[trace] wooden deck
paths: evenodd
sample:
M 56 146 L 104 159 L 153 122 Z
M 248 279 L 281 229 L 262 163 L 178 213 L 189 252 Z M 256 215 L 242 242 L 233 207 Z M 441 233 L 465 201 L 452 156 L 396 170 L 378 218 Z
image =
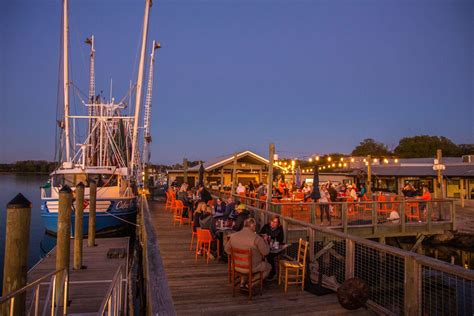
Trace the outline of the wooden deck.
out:
M 189 250 L 191 234 L 190 225 L 178 226 L 173 226 L 171 222 L 171 213 L 164 210 L 164 203 L 150 202 L 150 210 L 152 219 L 156 232 L 161 255 L 177 315 L 259 315 L 263 314 L 282 315 L 308 315 L 312 314 L 325 315 L 373 315 L 368 311 L 364 310 L 350 311 L 344 310 L 340 305 L 335 294 L 318 297 L 307 292 L 303 292 L 295 286 L 289 286 L 289 290 L 286 295 L 277 282 L 265 283 L 263 296 L 257 294 L 249 303 L 247 293 L 237 293 L 235 297 L 232 296 L 232 288 L 228 283 L 227 264 L 215 261 L 206 264 L 201 256 L 195 265 L 194 253 Z
M 96 313 L 99 309 L 114 276 L 118 268 L 122 265 L 126 266 L 128 258 L 129 242 L 129 237 L 122 237 L 120 238 L 104 238 L 96 239 L 97 246 L 93 248 L 87 247 L 87 238 L 83 242 L 83 265 L 88 268 L 76 271 L 72 269 L 73 257 L 73 240 L 71 240 L 70 275 L 69 296 L 70 304 L 68 308 L 68 313 Z M 32 282 L 49 273 L 55 271 L 55 248 L 43 259 L 28 272 L 28 283 Z M 112 248 L 125 248 L 126 254 L 124 258 L 107 258 L 107 251 Z M 40 287 L 40 301 L 44 301 L 46 296 L 49 282 Z M 28 296 L 27 301 L 30 301 Z

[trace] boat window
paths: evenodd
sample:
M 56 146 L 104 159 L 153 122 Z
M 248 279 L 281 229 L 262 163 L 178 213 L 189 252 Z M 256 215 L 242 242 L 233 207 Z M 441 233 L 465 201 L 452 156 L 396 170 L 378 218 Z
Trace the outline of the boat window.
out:
M 117 178 L 115 175 L 111 175 L 103 174 L 104 175 L 96 174 L 89 174 L 89 181 L 94 181 L 97 183 L 97 187 L 104 187 L 117 186 Z

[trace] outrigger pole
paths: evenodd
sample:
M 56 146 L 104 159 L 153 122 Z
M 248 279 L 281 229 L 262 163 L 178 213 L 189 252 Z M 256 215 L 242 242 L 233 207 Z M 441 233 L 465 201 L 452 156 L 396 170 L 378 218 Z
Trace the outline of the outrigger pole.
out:
M 69 35 L 68 18 L 68 0 L 63 0 L 63 80 L 64 102 L 64 121 L 66 156 L 66 161 L 70 163 L 70 146 L 69 123 L 69 84 L 68 61 L 68 39 Z
M 136 92 L 135 105 L 134 122 L 132 138 L 132 147 L 130 169 L 131 167 L 131 175 L 133 176 L 135 165 L 138 161 L 136 161 L 136 156 L 138 156 L 138 128 L 139 122 L 140 106 L 142 94 L 143 77 L 145 60 L 145 52 L 146 48 L 148 31 L 149 11 L 152 4 L 152 0 L 145 0 L 145 11 L 143 23 L 143 28 L 141 46 L 140 59 L 138 71 L 137 85 Z

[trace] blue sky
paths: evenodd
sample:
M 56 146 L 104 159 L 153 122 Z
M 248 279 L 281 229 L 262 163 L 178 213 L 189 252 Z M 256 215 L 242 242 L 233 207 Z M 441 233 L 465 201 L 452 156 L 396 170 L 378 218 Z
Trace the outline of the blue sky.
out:
M 167 163 L 179 162 L 185 156 L 191 159 L 205 159 L 248 148 L 264 155 L 271 141 L 283 156 L 296 156 L 300 153 L 349 152 L 363 139 L 370 137 L 395 147 L 401 137 L 419 134 L 444 135 L 459 143 L 474 143 L 474 1 L 452 0 L 375 0 L 291 1 L 249 0 L 163 1 L 155 0 L 151 14 L 149 39 L 158 39 L 162 44 L 156 58 L 152 124 L 152 162 Z M 58 73 L 59 40 L 61 1 L 4 1 L 0 8 L 1 38 L 0 73 L 0 162 L 27 159 L 53 159 Z M 144 6 L 142 1 L 122 0 L 114 1 L 70 0 L 71 48 L 74 82 L 83 91 L 87 91 L 88 53 L 83 40 L 93 32 L 96 39 L 96 88 L 108 96 L 111 77 L 116 100 L 127 94 L 130 79 L 136 81 L 137 53 Z

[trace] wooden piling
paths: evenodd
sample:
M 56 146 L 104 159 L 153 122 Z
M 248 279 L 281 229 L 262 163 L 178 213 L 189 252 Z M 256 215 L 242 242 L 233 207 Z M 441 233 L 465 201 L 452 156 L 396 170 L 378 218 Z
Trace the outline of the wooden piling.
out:
M 58 220 L 57 235 L 56 258 L 56 271 L 64 269 L 69 272 L 70 262 L 70 242 L 71 220 L 72 198 L 72 191 L 66 184 L 59 192 Z M 55 285 L 55 297 L 57 306 L 62 306 L 63 297 L 58 293 L 63 293 L 62 290 L 63 285 L 61 281 L 63 275 L 58 275 Z
M 188 183 L 188 161 L 185 157 L 183 160 L 183 183 Z
M 76 271 L 82 268 L 83 248 L 83 225 L 84 203 L 84 185 L 81 181 L 76 187 L 75 213 L 75 219 L 74 242 L 74 258 L 73 267 Z
M 6 233 L 5 244 L 3 282 L 3 295 L 11 293 L 23 287 L 27 284 L 28 256 L 29 237 L 31 217 L 31 204 L 20 192 L 16 197 L 7 204 L 6 217 Z M 25 306 L 26 292 L 15 297 L 14 306 L 14 311 L 13 315 L 25 315 Z M 9 304 L 4 304 L 1 311 L 3 315 L 8 315 L 8 310 Z
M 88 230 L 88 247 L 94 247 L 95 245 L 95 238 L 96 216 L 96 203 L 97 185 L 95 181 L 90 181 L 89 186 L 90 193 L 89 194 L 89 209 Z

